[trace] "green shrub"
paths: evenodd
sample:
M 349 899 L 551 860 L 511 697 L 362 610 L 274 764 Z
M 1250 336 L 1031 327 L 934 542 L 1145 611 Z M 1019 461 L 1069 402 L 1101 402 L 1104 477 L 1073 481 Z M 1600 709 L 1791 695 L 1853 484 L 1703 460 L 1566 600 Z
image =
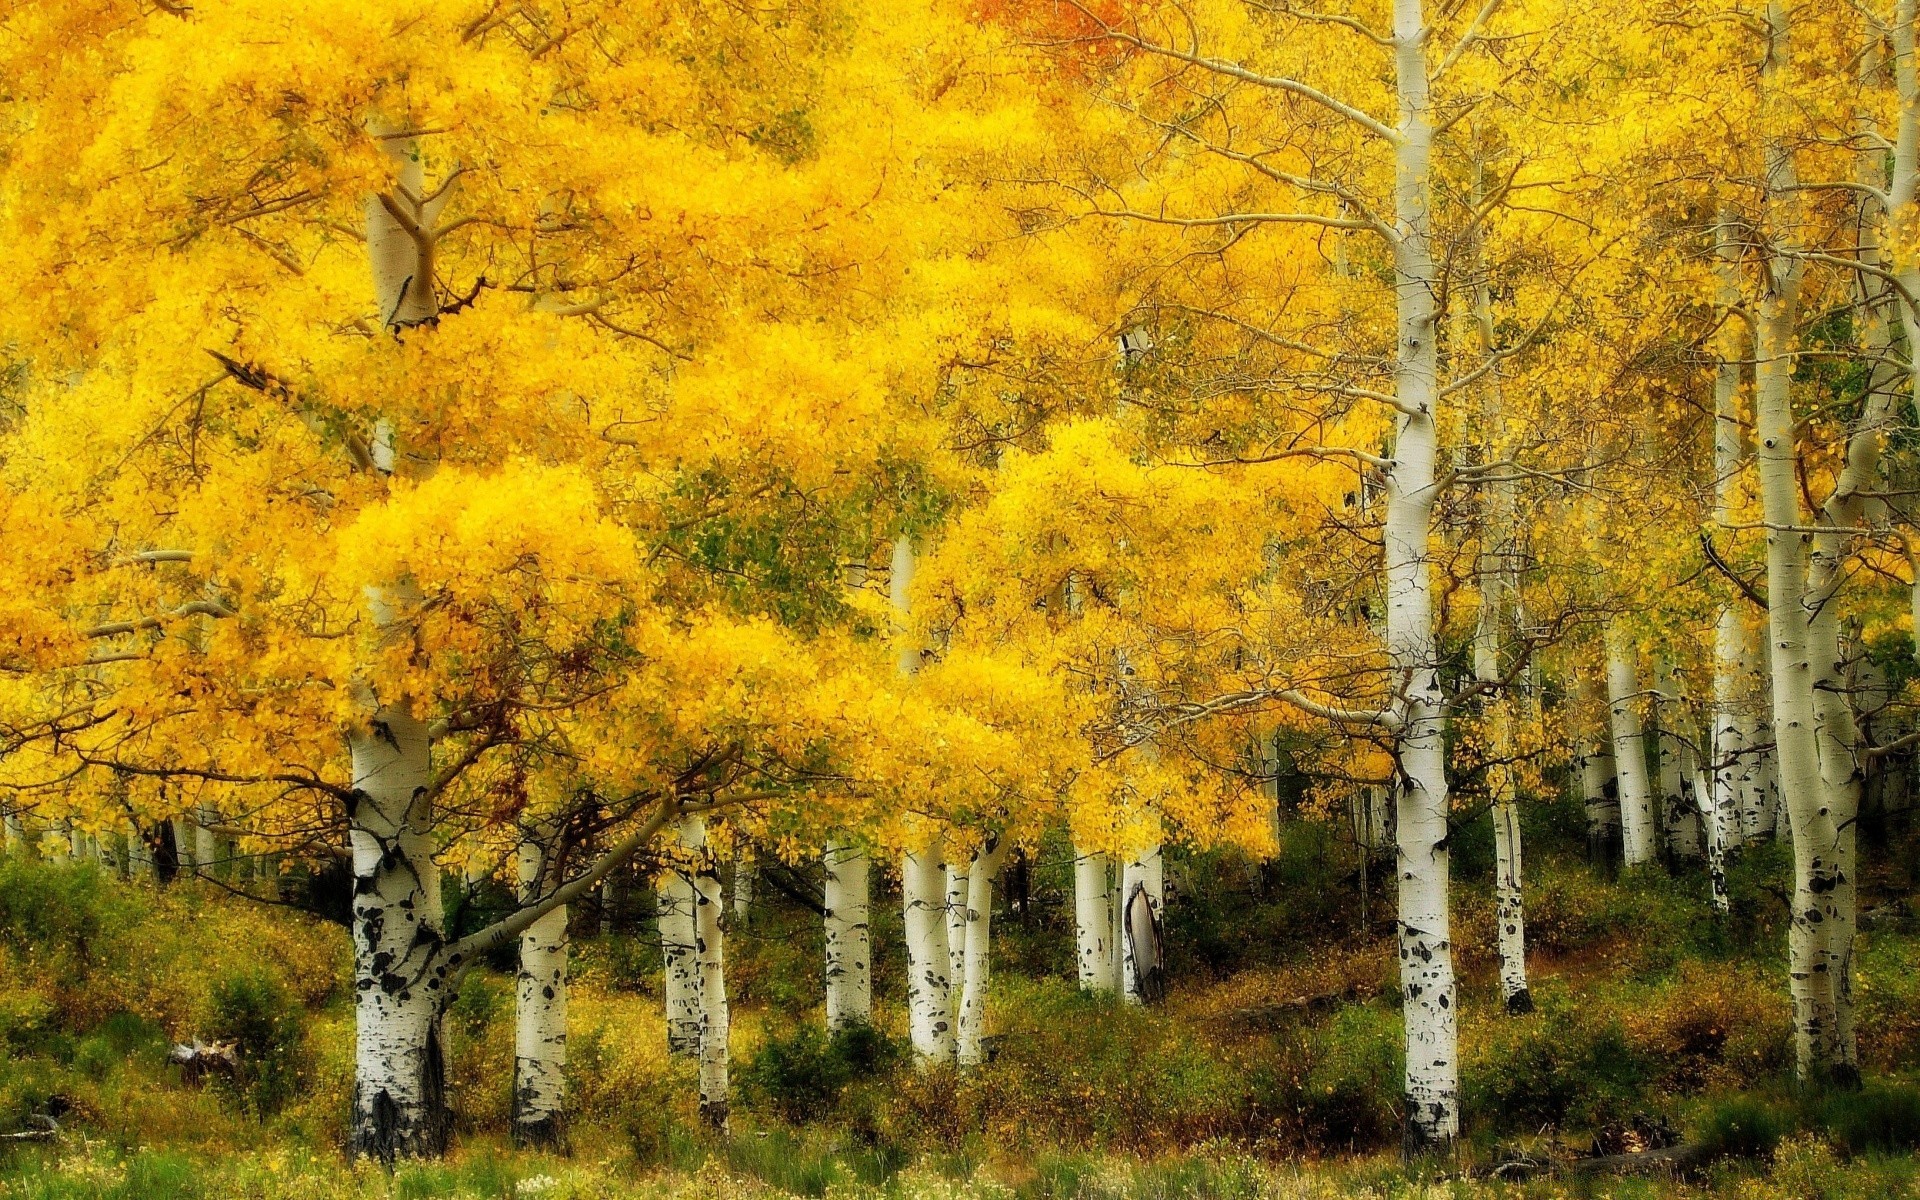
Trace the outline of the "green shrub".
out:
M 785 1036 L 767 1038 L 740 1072 L 741 1087 L 754 1102 L 795 1124 L 830 1115 L 850 1083 L 890 1072 L 904 1057 L 904 1046 L 868 1024 L 856 1024 L 828 1035 L 810 1023 L 804 1023 Z
M 278 1111 L 296 1092 L 304 1030 L 304 1011 L 275 976 L 256 968 L 216 980 L 209 997 L 209 1031 L 214 1041 L 233 1043 L 238 1062 L 232 1083 L 235 1092 L 253 1113 L 264 1115 Z
M 1400 1014 L 1384 1005 L 1368 1004 L 1343 1008 L 1309 1035 L 1307 1054 L 1311 1066 L 1301 1083 L 1300 1113 L 1308 1138 L 1330 1146 L 1357 1148 L 1382 1145 L 1397 1137 L 1401 1121 L 1400 1096 L 1404 1070 L 1404 1048 Z
M 1754 1095 L 1740 1094 L 1706 1106 L 1697 1113 L 1689 1128 L 1689 1141 L 1699 1147 L 1709 1159 L 1736 1158 L 1754 1160 L 1770 1158 L 1776 1145 L 1792 1130 L 1794 1122 L 1786 1111 Z
M 1468 1109 L 1494 1128 L 1506 1132 L 1535 1131 L 1544 1126 L 1586 1128 L 1644 1109 L 1652 1066 L 1636 1051 L 1614 1013 L 1554 988 L 1536 988 L 1537 1012 L 1503 1021 L 1488 1046 L 1468 1059 L 1464 1070 Z
M 1909 1084 L 1874 1083 L 1858 1091 L 1836 1092 L 1827 1096 L 1821 1106 L 1820 1119 L 1841 1151 L 1853 1155 L 1871 1152 L 1904 1153 L 1920 1148 L 1920 1088 Z

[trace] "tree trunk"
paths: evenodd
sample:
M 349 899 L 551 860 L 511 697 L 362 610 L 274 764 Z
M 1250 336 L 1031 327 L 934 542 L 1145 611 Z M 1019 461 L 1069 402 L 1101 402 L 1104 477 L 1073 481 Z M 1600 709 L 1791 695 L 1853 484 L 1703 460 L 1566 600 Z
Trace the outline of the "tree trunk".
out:
M 845 842 L 831 842 L 823 856 L 826 871 L 824 892 L 826 1019 L 829 1031 L 871 1022 L 871 953 L 869 931 L 868 855 L 865 850 Z
M 921 1066 L 953 1062 L 955 1051 L 953 1013 L 950 983 L 951 960 L 948 952 L 944 889 L 945 873 L 937 850 L 931 848 L 921 852 L 907 852 L 903 858 L 902 877 L 905 940 L 907 944 L 909 1029 L 916 1060 Z
M 1657 851 L 1657 822 L 1645 747 L 1645 733 L 1638 706 L 1641 689 L 1637 668 L 1637 650 L 1622 629 L 1610 626 L 1606 638 L 1610 715 L 1622 821 L 1623 862 L 1630 867 L 1653 862 Z
M 700 976 L 699 1081 L 699 1113 L 708 1126 L 725 1134 L 729 1125 L 730 1097 L 730 1014 L 725 977 L 725 935 L 721 919 L 724 903 L 720 880 L 711 852 L 704 852 L 694 880 L 696 953 Z
M 350 739 L 355 798 L 349 817 L 355 887 L 352 905 L 357 1039 L 352 1144 L 354 1151 L 387 1162 L 406 1157 L 439 1157 L 447 1148 L 452 1124 L 446 1102 L 441 1017 L 448 998 L 448 973 L 438 956 L 444 941 L 432 853 L 432 815 L 426 796 L 431 777 L 427 725 L 402 707 L 388 705 Z
M 1659 816 L 1666 852 L 1672 862 L 1702 857 L 1701 833 L 1697 810 L 1691 796 L 1691 734 L 1685 712 L 1684 683 L 1673 663 L 1663 660 L 1656 665 L 1655 732 L 1655 755 L 1659 793 Z
M 1580 764 L 1580 780 L 1587 821 L 1588 862 L 1610 872 L 1619 858 L 1621 847 L 1621 813 L 1617 774 L 1607 716 L 1602 714 L 1598 722 L 1590 725 Z M 1576 702 L 1582 711 L 1590 713 L 1599 707 L 1600 701 L 1589 672 L 1576 670 L 1574 681 Z
M 661 875 L 658 885 L 658 921 L 662 945 L 667 1039 L 670 1056 L 694 1056 L 699 1053 L 703 1016 L 696 913 L 697 897 L 691 867 L 670 869 Z M 704 819 L 694 814 L 681 817 L 675 830 L 682 848 L 693 853 L 705 849 Z
M 1393 225 L 1397 317 L 1394 397 L 1399 414 L 1392 460 L 1384 471 L 1387 496 L 1383 537 L 1387 600 L 1387 650 L 1399 699 L 1396 754 L 1404 786 L 1398 790 L 1396 816 L 1400 962 L 1405 1038 L 1405 1147 L 1410 1157 L 1432 1150 L 1450 1151 L 1459 1130 L 1459 1083 L 1456 996 L 1449 915 L 1448 798 L 1443 730 L 1445 716 L 1432 599 L 1430 542 L 1438 457 L 1437 269 L 1431 255 L 1430 168 L 1433 132 L 1426 47 L 1430 35 L 1420 0 L 1393 0 L 1398 110 Z
M 1083 991 L 1110 992 L 1114 991 L 1113 957 L 1110 945 L 1114 924 L 1108 855 L 1096 852 L 1082 852 L 1076 849 L 1075 880 L 1076 956 L 1079 984 Z
M 516 993 L 516 1026 L 512 1134 L 516 1145 L 554 1147 L 565 1146 L 565 1071 L 567 1055 L 568 947 L 566 906 L 557 907 L 521 933 Z M 524 839 L 518 851 L 519 900 L 522 905 L 534 904 L 559 881 L 548 872 L 544 842 L 551 839 L 551 831 L 538 831 Z
M 949 1000 L 951 1008 L 950 1021 L 957 1039 L 964 990 L 967 976 L 966 951 L 969 876 L 966 863 L 955 863 L 949 856 L 945 863 L 945 912 L 949 961 Z
M 967 886 L 964 914 L 964 972 L 956 1034 L 956 1060 L 961 1067 L 977 1066 L 985 1060 L 985 1027 L 990 978 L 990 943 L 993 885 L 1006 849 L 1006 843 L 991 839 L 974 857 L 966 876 Z
M 731 907 L 733 918 L 737 925 L 744 926 L 749 920 L 753 901 L 756 871 L 756 864 L 750 856 L 742 855 L 736 859 L 732 879 Z
M 1799 193 L 1789 134 L 1784 127 L 1789 111 L 1778 80 L 1789 59 L 1789 16 L 1784 2 L 1773 0 L 1767 11 L 1769 46 L 1761 71 L 1762 113 L 1767 120 L 1765 205 L 1770 224 L 1763 234 L 1773 252 L 1762 264 L 1767 276 L 1757 301 L 1756 389 L 1757 461 L 1763 511 L 1768 525 L 1768 588 L 1774 731 L 1780 784 L 1793 843 L 1795 875 L 1789 943 L 1789 985 L 1793 1000 L 1797 1072 L 1803 1080 L 1824 1076 L 1834 1060 L 1836 1023 L 1832 946 L 1833 894 L 1839 883 L 1833 815 L 1822 776 L 1814 641 L 1808 559 L 1813 537 L 1799 501 L 1795 420 L 1790 387 L 1797 338 L 1798 294 L 1803 264 L 1792 254 L 1800 220 Z

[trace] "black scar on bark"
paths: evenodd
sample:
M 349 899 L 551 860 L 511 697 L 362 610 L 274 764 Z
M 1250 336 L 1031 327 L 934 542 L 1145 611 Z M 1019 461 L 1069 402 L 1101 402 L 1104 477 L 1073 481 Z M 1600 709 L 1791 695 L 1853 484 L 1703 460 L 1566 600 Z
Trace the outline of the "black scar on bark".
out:
M 1523 1015 L 1533 1012 L 1535 1008 L 1529 989 L 1521 988 L 1508 996 L 1505 1003 L 1506 1011 L 1509 1015 Z

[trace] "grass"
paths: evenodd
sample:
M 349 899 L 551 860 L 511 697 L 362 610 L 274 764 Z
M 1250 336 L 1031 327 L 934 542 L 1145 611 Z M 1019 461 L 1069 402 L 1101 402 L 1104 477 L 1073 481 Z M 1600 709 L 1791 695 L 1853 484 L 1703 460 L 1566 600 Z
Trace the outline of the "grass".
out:
M 878 1028 L 857 1043 L 819 1034 L 817 918 L 769 908 L 729 942 L 735 991 L 735 1138 L 715 1141 L 695 1119 L 691 1065 L 665 1056 L 656 953 L 635 935 L 580 938 L 571 1007 L 572 1158 L 527 1155 L 507 1148 L 513 999 L 506 976 L 476 971 L 448 1014 L 459 1149 L 446 1163 L 406 1165 L 390 1176 L 341 1159 L 353 1058 L 343 930 L 181 885 L 164 891 L 118 884 L 90 868 L 0 860 L 0 1133 L 59 1109 L 63 1140 L 0 1146 L 0 1197 L 362 1198 L 367 1197 L 874 1197 L 878 1200 L 1250 1200 L 1256 1198 L 1667 1195 L 1663 1184 L 1565 1179 L 1508 1186 L 1407 1174 L 1396 1161 L 1400 1040 L 1391 940 L 1356 936 L 1337 844 L 1301 831 L 1280 863 L 1261 869 L 1226 856 L 1184 862 L 1184 878 L 1204 880 L 1178 901 L 1191 944 L 1169 1001 L 1147 1010 L 1084 996 L 1067 976 L 1067 875 L 1043 853 L 1035 859 L 1031 907 L 996 920 L 995 1059 L 968 1073 L 916 1071 L 902 1053 L 899 940 L 881 928 L 875 973 Z M 1749 855 L 1736 871 L 1733 921 L 1714 920 L 1697 877 L 1641 872 L 1610 883 L 1544 849 L 1532 861 L 1534 1014 L 1507 1018 L 1495 1002 L 1489 900 L 1463 871 L 1454 929 L 1462 974 L 1462 1072 L 1470 1117 L 1460 1165 L 1488 1164 L 1514 1148 L 1568 1151 L 1605 1122 L 1665 1119 L 1711 1149 L 1714 1161 L 1697 1194 L 1874 1200 L 1913 1193 L 1912 1149 L 1920 1142 L 1920 1017 L 1912 934 L 1875 930 L 1860 944 L 1860 1025 L 1870 1086 L 1859 1094 L 1808 1095 L 1791 1088 L 1777 899 L 1787 859 L 1775 849 Z M 167 1042 L 222 1033 L 249 1041 L 261 1068 L 232 1087 L 185 1089 L 164 1059 Z M 1302 1009 L 1295 996 L 1341 997 Z M 237 963 L 229 946 L 263 947 Z

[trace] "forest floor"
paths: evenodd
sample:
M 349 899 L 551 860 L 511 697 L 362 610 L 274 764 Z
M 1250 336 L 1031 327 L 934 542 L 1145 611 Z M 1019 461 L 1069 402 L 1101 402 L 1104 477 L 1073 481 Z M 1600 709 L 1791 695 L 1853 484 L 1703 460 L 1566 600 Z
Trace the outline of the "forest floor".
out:
M 0 1142 L 0 1197 L 103 1198 L 636 1197 L 697 1200 L 796 1195 L 946 1200 L 1240 1200 L 1353 1196 L 1665 1196 L 1919 1198 L 1920 935 L 1899 905 L 1915 888 L 1887 854 L 1861 906 L 1884 914 L 1862 933 L 1858 989 L 1865 1092 L 1817 1095 L 1791 1085 L 1782 958 L 1784 849 L 1767 847 L 1739 865 L 1733 918 L 1713 919 L 1698 872 L 1603 879 L 1544 837 L 1528 888 L 1535 1012 L 1507 1017 L 1495 996 L 1489 904 L 1462 885 L 1456 903 L 1467 1129 L 1457 1159 L 1408 1171 L 1396 1155 L 1399 1026 L 1385 903 L 1358 914 L 1351 857 L 1309 831 L 1263 870 L 1227 857 L 1176 861 L 1170 933 L 1177 984 L 1165 1005 L 1144 1011 L 1082 997 L 1068 978 L 1066 873 L 1043 854 L 996 921 L 994 1060 L 967 1075 L 913 1070 L 898 1041 L 898 924 L 876 897 L 876 1032 L 831 1040 L 820 1031 L 817 921 L 801 905 L 768 905 L 728 942 L 736 1008 L 734 1136 L 715 1139 L 694 1118 L 692 1069 L 665 1056 L 656 959 L 641 913 L 622 913 L 610 937 L 582 912 L 572 999 L 570 1084 L 577 1109 L 566 1156 L 513 1150 L 505 1141 L 512 1060 L 512 991 L 503 971 L 475 972 L 449 1014 L 458 1147 L 448 1161 L 384 1171 L 341 1155 L 353 1052 L 345 932 L 314 918 L 233 898 L 206 884 L 126 885 L 93 868 L 0 859 L 0 1134 L 59 1121 L 59 1137 Z M 1704 1158 L 1682 1180 L 1587 1173 L 1582 1157 L 1669 1141 L 1699 1147 Z M 240 1041 L 248 1064 L 240 1077 L 192 1087 L 166 1061 L 167 1044 L 196 1036 Z M 1480 851 L 1468 837 L 1456 848 L 1460 879 L 1475 880 Z M 1526 1180 L 1489 1177 L 1515 1158 L 1536 1164 Z

